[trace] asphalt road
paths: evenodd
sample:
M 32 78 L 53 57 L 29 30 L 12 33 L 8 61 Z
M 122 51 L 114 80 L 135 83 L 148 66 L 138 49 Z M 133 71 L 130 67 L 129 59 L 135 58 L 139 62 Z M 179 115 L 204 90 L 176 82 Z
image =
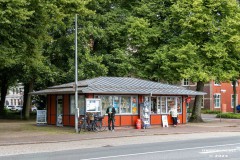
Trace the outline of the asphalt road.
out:
M 238 160 L 240 151 L 240 136 L 230 136 L 228 137 L 209 138 L 197 139 L 185 140 L 150 143 L 119 145 L 120 146 L 109 145 L 93 148 L 77 149 L 57 151 L 51 152 L 35 153 L 14 155 L 0 157 L 0 160 L 109 160 L 107 159 L 114 160 L 157 160 L 161 159 L 166 160 L 200 160 L 198 159 L 207 160 L 217 160 L 221 159 L 226 160 Z

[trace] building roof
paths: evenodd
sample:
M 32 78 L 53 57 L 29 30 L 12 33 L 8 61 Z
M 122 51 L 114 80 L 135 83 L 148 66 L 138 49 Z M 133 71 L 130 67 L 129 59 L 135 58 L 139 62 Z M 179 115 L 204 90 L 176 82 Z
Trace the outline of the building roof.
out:
M 81 93 L 85 93 L 108 94 L 143 94 L 170 95 L 204 95 L 207 93 L 203 92 L 199 92 L 191 90 L 188 90 L 180 86 L 176 86 L 157 82 L 135 78 L 125 77 L 98 77 L 96 78 L 79 81 L 78 82 L 78 92 Z M 50 87 L 44 90 L 42 90 L 30 93 L 31 94 L 38 95 L 45 94 L 71 94 L 75 93 L 75 88 L 74 90 L 75 82 L 71 82 L 73 83 L 69 83 Z

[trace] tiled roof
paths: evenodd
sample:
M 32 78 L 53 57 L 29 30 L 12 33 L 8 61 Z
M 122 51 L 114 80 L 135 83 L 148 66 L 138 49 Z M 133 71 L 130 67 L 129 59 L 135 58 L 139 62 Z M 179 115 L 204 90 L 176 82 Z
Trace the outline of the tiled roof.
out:
M 78 92 L 81 93 L 94 93 L 115 94 L 148 94 L 169 95 L 204 95 L 207 93 L 203 92 L 199 92 L 191 90 L 188 90 L 182 87 L 156 82 L 145 80 L 135 78 L 123 77 L 99 77 L 97 78 L 89 79 L 81 81 L 78 81 Z M 50 87 L 47 89 L 35 92 L 30 93 L 33 94 L 49 94 L 70 93 L 74 93 L 74 82 L 70 83 L 69 83 L 61 85 Z

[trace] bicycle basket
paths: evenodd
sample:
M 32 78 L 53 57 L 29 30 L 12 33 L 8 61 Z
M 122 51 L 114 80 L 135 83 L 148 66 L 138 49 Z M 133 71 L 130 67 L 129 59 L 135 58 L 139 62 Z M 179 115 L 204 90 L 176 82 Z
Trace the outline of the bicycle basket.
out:
M 96 120 L 100 120 L 104 119 L 104 116 L 96 116 L 95 118 Z

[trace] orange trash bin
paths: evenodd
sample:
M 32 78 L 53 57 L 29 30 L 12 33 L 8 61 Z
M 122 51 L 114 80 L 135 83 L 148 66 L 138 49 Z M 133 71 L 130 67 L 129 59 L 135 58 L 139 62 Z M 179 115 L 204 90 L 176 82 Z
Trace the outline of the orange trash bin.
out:
M 136 129 L 141 129 L 141 119 L 137 119 L 136 124 Z

